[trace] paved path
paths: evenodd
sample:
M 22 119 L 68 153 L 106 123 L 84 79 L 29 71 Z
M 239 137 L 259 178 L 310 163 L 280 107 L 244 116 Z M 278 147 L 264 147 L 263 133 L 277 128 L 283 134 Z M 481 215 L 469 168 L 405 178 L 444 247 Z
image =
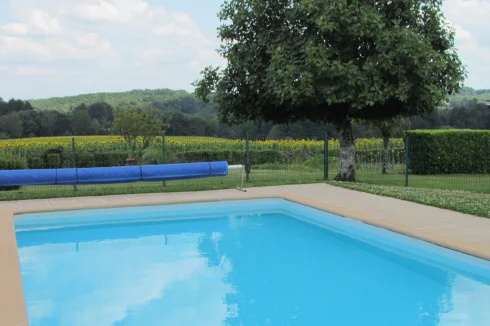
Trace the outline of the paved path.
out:
M 22 201 L 0 202 L 0 290 L 0 325 L 19 326 L 27 326 L 26 312 L 22 288 L 13 221 L 13 214 L 25 212 L 144 205 L 187 202 L 256 198 L 279 197 L 327 211 L 332 213 L 357 219 L 369 224 L 382 227 L 459 251 L 490 260 L 490 219 L 483 218 L 385 197 L 353 191 L 324 184 L 302 185 L 251 188 L 244 192 L 236 190 L 227 190 L 192 192 L 104 196 Z

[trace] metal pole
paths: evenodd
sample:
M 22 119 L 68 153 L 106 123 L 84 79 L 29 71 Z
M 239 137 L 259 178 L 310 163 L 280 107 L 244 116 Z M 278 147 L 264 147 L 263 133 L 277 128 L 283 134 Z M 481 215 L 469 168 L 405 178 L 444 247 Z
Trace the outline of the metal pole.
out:
M 405 140 L 405 187 L 408 187 L 409 181 L 409 175 L 408 171 L 409 161 L 409 156 L 408 152 L 409 148 L 409 139 L 408 135 L 406 135 Z
M 328 135 L 326 131 L 324 134 L 324 180 L 328 180 L 328 167 L 329 169 L 328 162 Z
M 247 132 L 246 139 L 246 160 L 245 164 L 246 180 L 247 184 L 249 181 L 249 176 L 251 171 L 250 160 L 249 141 L 249 136 Z
M 71 154 L 72 162 L 72 168 L 76 168 L 76 148 L 75 137 L 72 137 L 72 156 Z M 75 184 L 73 185 L 74 191 L 77 191 L 77 185 Z
M 166 152 L 165 139 L 165 135 L 162 135 L 162 164 L 166 164 Z M 165 181 L 163 181 L 163 187 L 167 186 L 166 185 Z
M 244 177 L 243 179 L 244 172 L 244 168 L 241 168 L 240 171 L 240 190 L 243 191 L 244 191 L 243 186 Z

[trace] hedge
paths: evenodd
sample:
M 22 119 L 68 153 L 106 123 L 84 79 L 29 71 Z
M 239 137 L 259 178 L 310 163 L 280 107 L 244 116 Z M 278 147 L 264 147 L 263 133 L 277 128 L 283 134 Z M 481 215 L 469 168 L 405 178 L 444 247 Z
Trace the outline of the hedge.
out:
M 21 158 L 8 154 L 2 154 L 0 157 L 0 170 L 14 170 L 27 169 L 27 164 L 25 160 Z M 0 186 L 0 191 L 16 190 L 20 188 L 20 186 Z
M 245 164 L 246 156 L 245 151 L 227 150 L 214 150 L 212 151 L 205 150 L 201 151 L 191 151 L 171 153 L 168 163 L 181 163 L 200 162 L 223 161 L 227 161 L 230 165 L 237 164 Z M 280 162 L 283 157 L 281 152 L 270 150 L 250 150 L 250 160 L 252 164 L 261 164 L 273 162 Z
M 356 163 L 372 163 L 381 164 L 382 160 L 383 150 L 356 150 Z M 405 149 L 401 148 L 395 149 L 389 149 L 388 154 L 388 162 L 392 164 L 403 164 L 405 160 Z
M 102 167 L 123 166 L 126 164 L 127 154 L 126 152 L 100 153 L 93 153 L 83 152 L 75 154 L 75 165 L 77 168 L 96 167 Z M 73 168 L 72 156 L 72 152 L 65 152 L 63 153 L 55 153 L 33 154 L 29 155 L 27 161 L 29 169 L 40 169 L 63 168 Z
M 409 143 L 408 149 L 409 163 L 408 167 L 412 174 L 440 174 L 463 173 L 490 173 L 490 130 L 415 130 L 406 133 Z
M 181 163 L 198 162 L 221 161 L 228 161 L 229 164 L 245 164 L 246 154 L 243 150 L 238 151 L 230 150 L 212 151 L 204 150 L 202 151 L 189 151 L 185 152 L 169 153 L 167 160 L 168 163 Z M 250 150 L 250 161 L 252 165 L 260 165 L 270 163 L 288 164 L 303 163 L 312 157 L 316 157 L 320 155 L 307 155 L 302 151 L 261 150 Z M 371 162 L 380 163 L 382 151 L 378 150 L 362 150 L 356 152 L 356 162 Z M 403 149 L 391 149 L 389 159 L 391 163 L 396 164 L 404 163 L 405 154 Z M 329 157 L 339 157 L 339 149 L 329 150 Z M 323 155 L 321 154 L 322 160 Z

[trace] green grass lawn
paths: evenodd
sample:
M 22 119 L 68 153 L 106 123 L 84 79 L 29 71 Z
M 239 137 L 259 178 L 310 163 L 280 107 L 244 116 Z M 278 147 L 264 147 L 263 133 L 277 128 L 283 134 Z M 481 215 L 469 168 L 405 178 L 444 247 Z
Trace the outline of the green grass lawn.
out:
M 428 189 L 379 185 L 366 184 L 360 183 L 330 182 L 330 184 L 348 189 L 401 199 L 422 204 L 456 211 L 469 214 L 490 218 L 490 195 L 482 193 L 478 193 L 456 190 Z
M 428 205 L 486 217 L 490 217 L 490 175 L 447 175 L 423 176 L 409 175 L 409 188 L 403 188 L 405 177 L 402 173 L 381 174 L 378 168 L 369 168 L 360 165 L 356 176 L 363 183 L 348 183 L 328 182 L 331 184 L 347 188 L 406 200 Z M 166 182 L 165 186 L 160 182 L 111 184 L 105 185 L 78 185 L 76 193 L 72 186 L 28 186 L 15 191 L 0 191 L 0 200 L 16 200 L 84 196 L 171 192 L 225 189 L 233 189 L 238 187 L 240 183 L 240 172 L 235 170 L 225 177 L 183 180 Z M 315 183 L 323 181 L 323 170 L 310 168 L 303 166 L 291 166 L 279 168 L 275 165 L 273 170 L 271 166 L 252 169 L 249 182 L 244 183 L 245 188 L 276 185 Z M 329 175 L 330 181 L 335 177 L 336 170 L 330 168 Z
M 229 176 L 209 178 L 172 181 L 166 182 L 164 187 L 162 182 L 147 182 L 95 185 L 78 185 L 75 192 L 73 186 L 26 186 L 18 190 L 10 191 L 0 191 L 0 200 L 13 200 L 36 199 L 70 197 L 146 193 L 175 192 L 226 189 L 233 189 L 239 187 L 240 183 L 240 171 L 232 170 Z M 276 185 L 297 184 L 302 184 L 319 182 L 323 182 L 323 174 L 319 172 L 297 171 L 254 170 L 250 176 L 249 182 L 244 182 L 244 188 L 252 187 Z

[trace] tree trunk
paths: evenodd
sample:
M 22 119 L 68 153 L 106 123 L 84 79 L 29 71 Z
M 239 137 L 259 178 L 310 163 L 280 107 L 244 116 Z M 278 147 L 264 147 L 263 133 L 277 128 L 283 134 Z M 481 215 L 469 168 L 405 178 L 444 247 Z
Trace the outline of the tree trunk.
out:
M 341 124 L 338 129 L 339 133 L 340 153 L 340 165 L 338 173 L 334 180 L 337 181 L 348 181 L 352 182 L 356 181 L 355 160 L 355 142 L 354 137 L 352 131 L 352 127 L 351 120 L 345 119 Z
M 389 145 L 390 137 L 388 136 L 383 136 L 383 144 L 382 163 L 382 174 L 387 174 L 388 167 L 389 163 Z

